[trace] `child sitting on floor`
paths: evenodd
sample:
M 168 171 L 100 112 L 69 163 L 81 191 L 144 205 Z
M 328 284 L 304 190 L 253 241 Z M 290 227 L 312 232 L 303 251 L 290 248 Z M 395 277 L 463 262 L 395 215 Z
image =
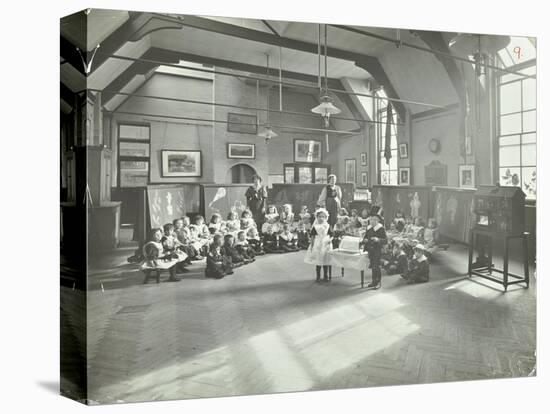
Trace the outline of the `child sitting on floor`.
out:
M 408 261 L 407 256 L 401 244 L 396 243 L 393 247 L 392 253 L 389 258 L 384 264 L 384 268 L 388 275 L 405 274 L 408 270 Z
M 241 266 L 250 262 L 250 260 L 245 259 L 237 250 L 234 245 L 234 238 L 232 234 L 226 234 L 224 237 L 224 243 L 221 249 L 222 255 L 229 257 L 231 261 L 233 267 L 237 267 Z
M 428 220 L 428 226 L 424 229 L 423 236 L 423 243 L 425 248 L 428 253 L 432 253 L 436 249 L 439 237 L 439 231 L 437 225 L 437 223 L 433 217 Z
M 210 243 L 211 235 L 208 227 L 205 223 L 204 221 L 204 217 L 200 215 L 197 215 L 194 220 L 194 222 L 197 228 L 198 236 L 201 239 L 208 239 L 209 244 Z
M 225 224 L 222 219 L 222 216 L 218 213 L 213 213 L 210 220 L 208 227 L 211 234 L 220 233 L 225 233 Z
M 152 271 L 168 270 L 170 275 L 168 281 L 179 281 L 180 279 L 176 277 L 176 264 L 181 262 L 186 259 L 185 253 L 181 252 L 178 253 L 165 251 L 162 243 L 163 235 L 163 231 L 159 228 L 154 228 L 151 232 L 148 242 L 144 244 L 142 251 L 144 260 L 140 268 L 146 274 L 144 282 L 146 284 Z M 157 282 L 160 280 L 157 272 Z
M 285 223 L 282 230 L 281 234 L 279 236 L 279 240 L 280 248 L 285 252 L 294 252 L 300 250 L 297 246 L 297 238 L 295 234 L 291 230 L 289 224 Z
M 421 244 L 417 244 L 413 250 L 414 254 L 412 259 L 409 264 L 409 268 L 407 272 L 403 276 L 406 281 L 409 284 L 427 282 L 429 281 L 429 264 L 427 258 L 424 253 L 424 246 Z
M 242 255 L 245 260 L 250 260 L 251 262 L 255 260 L 254 258 L 255 256 L 254 250 L 249 244 L 246 238 L 246 233 L 244 230 L 240 230 L 237 235 L 237 239 L 235 241 L 234 246 L 237 250 L 238 253 Z
M 410 228 L 409 237 L 410 238 L 418 240 L 422 240 L 423 238 L 425 226 L 423 218 L 417 217 L 413 220 L 413 224 Z
M 270 205 L 267 209 L 265 216 L 265 222 L 262 226 L 261 233 L 267 233 L 267 229 L 270 227 L 273 233 L 277 233 L 280 231 L 279 222 L 279 215 L 274 205 Z
M 311 227 L 311 215 L 308 211 L 308 207 L 305 205 L 303 205 L 299 214 L 299 222 L 303 224 L 305 228 L 305 229 L 309 231 Z
M 297 244 L 298 248 L 302 250 L 306 250 L 309 246 L 310 240 L 309 232 L 306 228 L 304 224 L 305 223 L 300 222 L 298 223 L 297 232 Z
M 264 235 L 264 249 L 266 253 L 281 253 L 283 252 L 279 245 L 279 237 L 278 233 L 275 233 L 272 226 L 268 226 Z
M 188 227 L 189 238 L 189 242 L 192 247 L 196 250 L 201 257 L 206 256 L 208 252 L 208 248 L 210 241 L 209 239 L 201 238 L 199 234 L 199 230 L 198 226 L 194 224 L 190 224 Z
M 292 210 L 292 205 L 290 204 L 284 204 L 281 209 L 280 220 L 281 225 L 284 226 L 284 224 L 292 225 L 294 221 L 294 214 Z
M 226 225 L 226 233 L 229 233 L 236 237 L 237 233 L 240 229 L 240 220 L 239 220 L 236 212 L 234 211 L 230 211 L 227 216 Z
M 210 247 L 206 262 L 205 276 L 209 278 L 221 279 L 226 275 L 233 274 L 230 258 L 223 256 L 221 250 L 223 242 L 223 236 L 218 233 L 213 236 L 213 241 Z
M 184 222 L 183 218 L 178 218 L 173 221 L 174 227 L 174 233 L 176 237 L 180 244 L 180 250 L 184 251 L 188 256 L 185 263 L 189 265 L 192 260 L 201 260 L 202 258 L 199 254 L 190 243 L 189 238 L 189 232 L 187 227 L 184 227 Z
M 241 230 L 245 231 L 246 233 L 250 228 L 254 227 L 258 227 L 257 226 L 253 218 L 252 213 L 250 210 L 247 209 L 242 212 L 241 217 Z
M 265 252 L 263 248 L 263 242 L 260 236 L 256 227 L 252 227 L 250 228 L 249 228 L 246 235 L 249 246 L 254 250 L 255 255 L 263 255 L 266 253 Z

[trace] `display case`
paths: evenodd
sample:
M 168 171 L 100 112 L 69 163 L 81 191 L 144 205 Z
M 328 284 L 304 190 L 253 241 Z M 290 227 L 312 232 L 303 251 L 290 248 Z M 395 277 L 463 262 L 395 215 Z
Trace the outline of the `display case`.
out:
M 520 187 L 496 186 L 479 186 L 474 195 L 475 228 L 499 233 L 514 234 L 522 234 L 525 230 L 525 195 Z

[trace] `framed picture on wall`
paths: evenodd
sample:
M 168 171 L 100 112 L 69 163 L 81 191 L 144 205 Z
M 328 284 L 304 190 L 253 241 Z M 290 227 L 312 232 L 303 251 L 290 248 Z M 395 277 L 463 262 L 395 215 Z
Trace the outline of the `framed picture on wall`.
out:
M 367 153 L 363 152 L 365 153 L 361 153 L 360 158 L 361 166 L 367 166 Z
M 230 158 L 253 159 L 255 159 L 255 144 L 227 143 L 227 157 Z
M 401 159 L 409 158 L 408 157 L 408 144 L 406 143 L 400 143 L 398 147 L 399 157 Z
M 299 162 L 316 163 L 321 162 L 321 142 L 316 140 L 310 140 L 294 139 L 294 161 Z
M 193 150 L 161 150 L 161 177 L 200 177 L 202 174 L 202 166 L 201 151 Z
M 348 183 L 356 183 L 356 160 L 354 159 L 346 159 L 345 162 L 345 182 Z
M 235 113 L 228 113 L 227 132 L 243 133 L 252 134 L 257 134 L 257 119 L 256 115 L 241 114 Z
M 459 165 L 459 188 L 475 188 L 475 165 Z
M 361 187 L 368 187 L 368 172 L 364 171 L 362 171 L 361 174 L 361 178 L 360 183 Z
M 411 184 L 410 175 L 410 167 L 400 167 L 399 170 L 399 185 L 407 186 Z

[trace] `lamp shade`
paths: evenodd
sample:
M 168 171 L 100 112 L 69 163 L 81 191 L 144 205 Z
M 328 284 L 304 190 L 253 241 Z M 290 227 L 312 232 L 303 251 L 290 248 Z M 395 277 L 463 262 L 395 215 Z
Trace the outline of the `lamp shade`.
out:
M 487 35 L 480 35 L 463 33 L 459 33 L 449 41 L 449 48 L 456 53 L 464 55 L 473 55 L 479 52 L 482 54 L 492 54 L 497 52 L 503 48 L 509 45 L 511 40 L 509 36 Z
M 278 134 L 274 132 L 272 128 L 268 125 L 266 125 L 264 129 L 259 133 L 258 134 L 259 137 L 262 137 L 266 139 L 266 141 L 270 140 L 270 139 L 278 136 Z
M 311 112 L 318 114 L 324 117 L 340 113 L 341 111 L 340 109 L 333 105 L 331 97 L 327 95 L 323 95 L 320 99 L 321 103 L 315 107 L 311 109 Z

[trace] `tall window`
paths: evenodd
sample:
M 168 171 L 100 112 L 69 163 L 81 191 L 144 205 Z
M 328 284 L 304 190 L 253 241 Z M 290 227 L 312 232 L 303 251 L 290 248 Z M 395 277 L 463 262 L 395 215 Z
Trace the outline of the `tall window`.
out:
M 398 147 L 397 142 L 397 130 L 395 124 L 397 119 L 394 107 L 392 112 L 391 139 L 390 143 L 391 153 L 391 157 L 388 163 L 384 156 L 386 131 L 387 109 L 388 100 L 377 99 L 376 102 L 377 113 L 376 119 L 379 122 L 376 127 L 378 163 L 378 183 L 384 185 L 398 185 L 397 151 Z M 382 88 L 376 92 L 376 96 L 387 98 L 387 96 Z
M 512 74 L 503 73 L 498 79 L 498 137 L 499 181 L 501 185 L 520 186 L 528 198 L 536 199 L 536 79 L 522 77 Z M 512 38 L 510 45 L 497 53 L 502 66 L 529 75 L 537 74 L 535 63 L 536 49 L 528 38 Z
M 147 186 L 149 179 L 150 153 L 150 126 L 145 124 L 118 124 L 118 178 L 120 187 L 138 187 Z

